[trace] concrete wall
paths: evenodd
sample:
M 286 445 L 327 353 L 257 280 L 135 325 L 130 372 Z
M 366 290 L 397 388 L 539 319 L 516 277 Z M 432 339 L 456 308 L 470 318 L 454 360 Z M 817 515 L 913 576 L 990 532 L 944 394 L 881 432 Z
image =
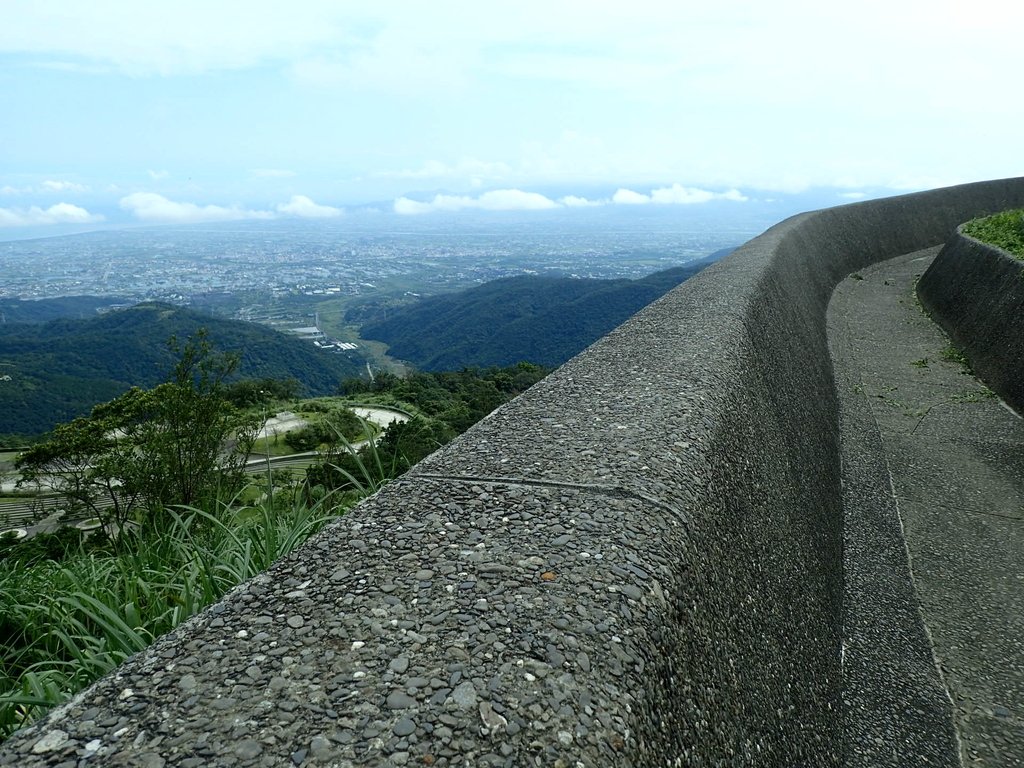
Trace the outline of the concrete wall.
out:
M 1024 308 L 1024 262 L 998 248 L 979 241 L 957 230 L 918 283 L 918 294 L 923 305 L 951 337 L 956 345 L 967 357 L 975 371 L 1004 399 L 1020 412 L 1024 412 Z
M 1024 202 L 1024 179 L 940 190 L 805 214 L 783 222 L 656 302 L 543 381 L 328 528 L 297 552 L 132 660 L 47 719 L 17 735 L 0 750 L 0 765 L 137 765 L 474 765 L 478 766 L 839 765 L 844 759 L 843 671 L 840 658 L 844 593 L 837 402 L 826 339 L 824 310 L 839 278 L 874 261 L 942 242 L 960 221 Z

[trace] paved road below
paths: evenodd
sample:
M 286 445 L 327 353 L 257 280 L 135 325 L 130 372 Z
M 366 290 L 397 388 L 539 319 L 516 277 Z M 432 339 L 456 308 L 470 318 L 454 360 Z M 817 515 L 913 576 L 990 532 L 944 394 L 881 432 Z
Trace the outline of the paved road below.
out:
M 376 424 L 383 428 L 385 428 L 393 423 L 403 423 L 409 420 L 409 416 L 403 412 L 386 408 L 378 407 L 356 406 L 351 409 L 356 415 L 365 420 Z
M 921 311 L 912 289 L 936 253 L 935 248 L 880 263 L 843 282 L 834 295 L 830 313 L 830 339 L 860 379 L 853 391 L 839 394 L 866 398 L 880 435 L 908 547 L 913 578 L 937 660 L 952 699 L 964 765 L 970 768 L 1024 766 L 1024 439 L 1024 423 L 958 363 L 943 358 L 950 341 Z

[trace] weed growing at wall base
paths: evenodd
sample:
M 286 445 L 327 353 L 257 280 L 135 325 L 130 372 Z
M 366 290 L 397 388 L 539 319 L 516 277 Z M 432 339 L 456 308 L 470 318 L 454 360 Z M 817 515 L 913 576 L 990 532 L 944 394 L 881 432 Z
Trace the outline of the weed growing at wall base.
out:
M 962 351 L 952 344 L 950 344 L 942 350 L 941 355 L 943 360 L 962 366 L 962 373 L 970 375 L 974 374 L 973 369 L 969 361 Z

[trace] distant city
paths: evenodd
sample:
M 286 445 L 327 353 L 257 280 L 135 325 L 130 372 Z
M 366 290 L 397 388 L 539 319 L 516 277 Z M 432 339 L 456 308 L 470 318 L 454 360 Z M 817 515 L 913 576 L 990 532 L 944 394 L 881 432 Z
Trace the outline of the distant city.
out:
M 132 301 L 157 300 L 194 306 L 243 319 L 309 324 L 311 308 L 322 300 L 343 299 L 341 305 L 378 298 L 437 293 L 512 275 L 543 274 L 597 278 L 635 278 L 741 244 L 771 223 L 764 215 L 748 215 L 740 205 L 726 208 L 661 212 L 565 212 L 444 217 L 405 217 L 367 213 L 327 222 L 305 221 L 246 222 L 125 229 L 0 243 L 0 298 L 37 299 L 76 295 L 110 296 Z

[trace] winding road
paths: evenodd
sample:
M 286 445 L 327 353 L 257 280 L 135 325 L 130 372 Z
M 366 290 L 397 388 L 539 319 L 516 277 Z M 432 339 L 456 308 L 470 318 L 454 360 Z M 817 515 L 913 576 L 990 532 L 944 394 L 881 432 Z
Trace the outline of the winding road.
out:
M 26 529 L 31 533 L 56 527 L 63 511 L 60 496 L 42 494 L 0 499 L 0 531 Z M 256 456 L 249 459 L 246 466 L 247 471 L 255 473 L 269 466 L 273 469 L 308 466 L 319 454 L 314 451 L 280 456 Z M 402 411 L 376 406 L 355 406 L 350 409 L 365 421 L 373 423 L 384 429 L 394 423 L 402 423 L 409 420 L 410 415 Z M 272 415 L 267 421 L 259 436 L 275 435 L 304 427 L 307 422 L 293 412 L 285 411 Z M 370 440 L 361 440 L 350 445 L 355 451 L 367 444 Z M 3 491 L 13 490 L 13 481 L 4 483 Z

